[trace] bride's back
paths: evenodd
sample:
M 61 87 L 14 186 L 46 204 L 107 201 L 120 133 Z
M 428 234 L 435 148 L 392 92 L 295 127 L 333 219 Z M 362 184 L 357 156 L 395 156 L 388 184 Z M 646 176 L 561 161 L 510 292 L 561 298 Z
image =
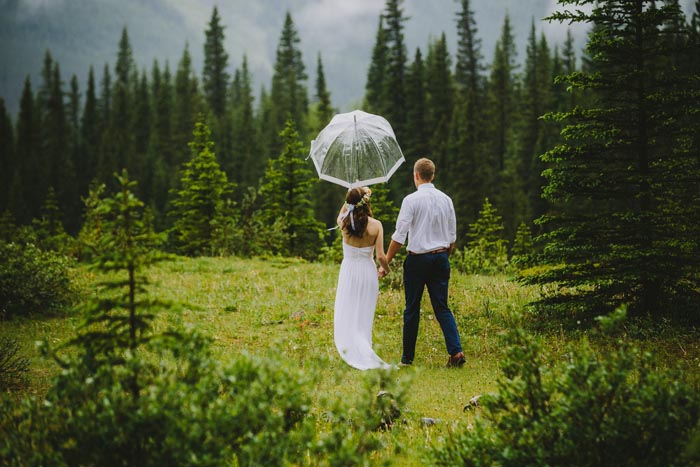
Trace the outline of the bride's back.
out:
M 374 245 L 381 227 L 380 221 L 370 217 L 365 231 L 361 237 L 349 236 L 345 230 L 342 231 L 343 241 L 349 245 L 359 248 L 362 248 Z

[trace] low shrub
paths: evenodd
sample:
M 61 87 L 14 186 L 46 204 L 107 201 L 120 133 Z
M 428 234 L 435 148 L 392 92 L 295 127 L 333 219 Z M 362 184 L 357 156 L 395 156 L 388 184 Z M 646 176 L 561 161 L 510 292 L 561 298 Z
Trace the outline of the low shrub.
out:
M 550 361 L 543 351 L 540 342 L 520 329 L 515 329 L 507 335 L 507 353 L 502 365 L 503 374 L 498 383 L 498 394 L 481 397 L 479 403 L 483 408 L 472 429 L 453 433 L 449 440 L 432 451 L 431 461 L 438 465 L 494 466 L 558 465 L 585 466 L 661 466 L 687 465 L 683 454 L 700 417 L 697 381 L 688 380 L 680 370 L 660 368 L 653 354 L 640 351 L 626 340 L 620 338 L 615 348 L 607 353 L 595 351 L 587 340 L 571 346 L 563 361 Z M 599 321 L 608 333 L 624 316 L 624 311 L 619 311 Z
M 0 316 L 7 318 L 39 314 L 46 314 L 58 312 L 69 307 L 76 297 L 76 291 L 71 281 L 69 272 L 72 261 L 65 257 L 52 252 L 43 251 L 32 244 L 21 245 L 16 243 L 10 243 L 0 242 Z

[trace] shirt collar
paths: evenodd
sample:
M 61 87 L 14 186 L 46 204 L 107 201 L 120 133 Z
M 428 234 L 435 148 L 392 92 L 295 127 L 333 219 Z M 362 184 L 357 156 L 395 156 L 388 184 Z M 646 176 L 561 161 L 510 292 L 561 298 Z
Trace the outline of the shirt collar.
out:
M 434 188 L 434 184 L 432 183 L 423 183 L 417 187 L 418 190 L 426 188 Z

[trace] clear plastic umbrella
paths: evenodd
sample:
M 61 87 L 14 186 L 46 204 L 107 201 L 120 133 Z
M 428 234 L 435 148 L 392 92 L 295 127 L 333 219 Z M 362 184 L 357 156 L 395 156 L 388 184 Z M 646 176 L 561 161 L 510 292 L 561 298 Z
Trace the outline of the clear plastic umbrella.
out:
M 387 181 L 405 160 L 392 128 L 388 121 L 383 117 L 357 110 L 351 112 L 335 115 L 330 122 L 311 143 L 310 154 L 320 178 L 349 188 L 374 184 Z

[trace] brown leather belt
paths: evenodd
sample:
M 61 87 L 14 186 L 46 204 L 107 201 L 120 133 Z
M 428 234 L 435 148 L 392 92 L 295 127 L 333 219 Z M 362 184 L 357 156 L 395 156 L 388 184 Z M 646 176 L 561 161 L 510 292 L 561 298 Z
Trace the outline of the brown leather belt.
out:
M 422 253 L 416 253 L 409 251 L 408 252 L 409 255 L 429 255 L 442 253 L 450 251 L 449 250 L 449 248 L 442 248 L 438 249 Z

